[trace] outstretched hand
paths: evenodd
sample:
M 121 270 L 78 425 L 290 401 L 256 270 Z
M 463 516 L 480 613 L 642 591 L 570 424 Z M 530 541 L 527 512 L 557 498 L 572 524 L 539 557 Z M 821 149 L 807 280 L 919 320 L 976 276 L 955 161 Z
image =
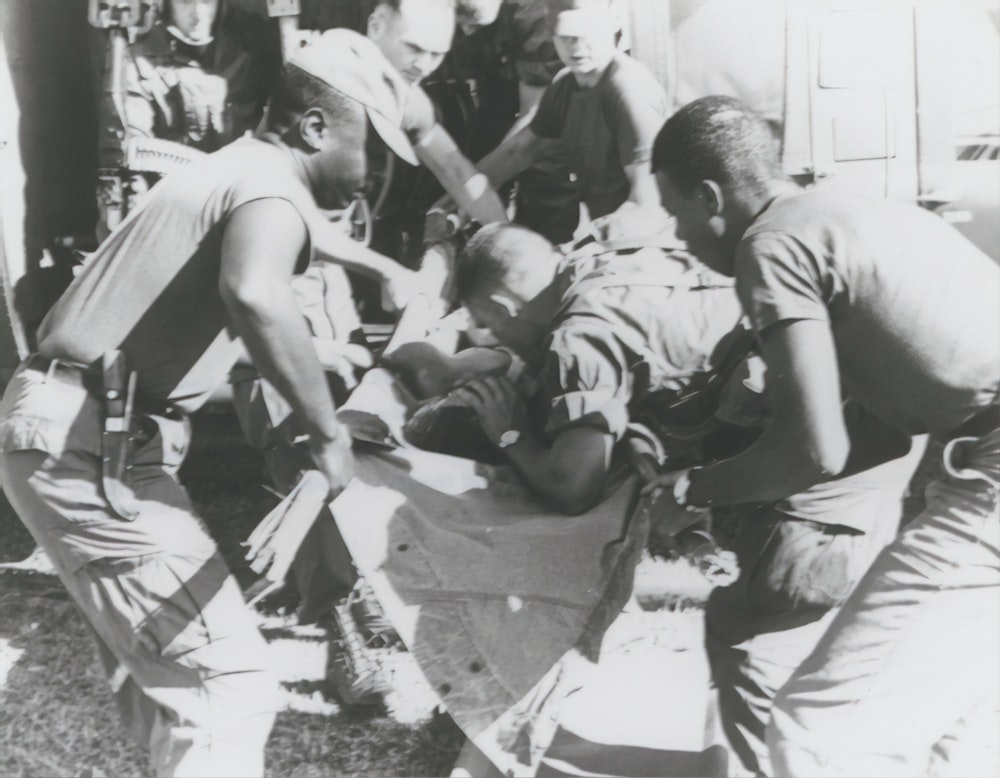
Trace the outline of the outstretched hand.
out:
M 311 439 L 309 443 L 310 454 L 317 467 L 327 479 L 330 489 L 330 499 L 333 499 L 342 492 L 353 477 L 355 470 L 354 459 L 351 449 L 351 438 L 346 429 L 342 429 L 340 433 L 333 440 L 321 442 L 315 442 Z
M 394 269 L 391 275 L 387 275 L 382 282 L 382 307 L 391 312 L 399 312 L 403 311 L 413 295 L 421 289 L 420 280 L 417 273 L 399 265 L 399 269 Z

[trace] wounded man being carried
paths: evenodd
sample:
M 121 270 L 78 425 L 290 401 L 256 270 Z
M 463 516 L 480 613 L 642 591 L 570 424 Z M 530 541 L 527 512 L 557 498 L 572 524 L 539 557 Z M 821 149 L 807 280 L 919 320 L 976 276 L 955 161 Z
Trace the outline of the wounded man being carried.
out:
M 578 655 L 594 660 L 606 627 L 615 619 L 630 594 L 635 565 L 645 545 L 645 522 L 635 510 L 637 482 L 623 464 L 622 445 L 630 427 L 630 409 L 654 391 L 683 392 L 693 376 L 707 369 L 716 343 L 735 326 L 740 313 L 731 284 L 692 264 L 670 236 L 658 235 L 663 216 L 653 213 L 657 229 L 640 242 L 590 245 L 566 257 L 541 237 L 521 227 L 500 224 L 484 228 L 468 243 L 455 279 L 462 303 L 524 367 L 515 385 L 505 374 L 509 360 L 503 353 L 474 348 L 448 357 L 424 343 L 404 345 L 383 361 L 399 379 L 382 370 L 371 370 L 344 407 L 383 415 L 401 440 L 399 448 L 358 448 L 356 478 L 331 508 L 351 555 L 452 716 L 498 767 L 530 774 L 547 742 L 543 721 L 554 721 L 552 706 L 572 684 Z M 454 446 L 447 454 L 424 451 L 437 412 Z M 408 414 L 408 424 L 393 423 Z

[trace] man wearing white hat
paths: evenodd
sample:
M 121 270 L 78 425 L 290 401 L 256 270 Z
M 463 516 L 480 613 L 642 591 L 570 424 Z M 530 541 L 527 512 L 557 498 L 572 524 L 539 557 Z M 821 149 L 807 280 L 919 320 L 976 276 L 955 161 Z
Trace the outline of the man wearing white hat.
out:
M 264 745 L 274 719 L 276 686 L 262 638 L 236 584 L 176 475 L 190 440 L 187 418 L 225 377 L 244 342 L 257 368 L 284 396 L 308 431 L 310 455 L 336 494 L 353 474 L 350 431 L 340 422 L 289 282 L 324 245 L 324 224 L 315 207 L 341 208 L 366 177 L 365 143 L 370 127 L 402 158 L 413 156 L 400 122 L 405 85 L 370 42 L 357 35 L 337 47 L 305 48 L 289 63 L 260 138 L 240 140 L 165 178 L 106 240 L 40 326 L 37 353 L 26 359 L 10 382 L 0 408 L 0 483 L 13 507 L 46 553 L 93 631 L 127 722 L 149 750 L 154 773 L 169 776 L 262 775 Z
M 610 214 L 627 201 L 655 207 L 657 196 L 655 182 L 648 167 L 652 146 L 658 127 L 666 117 L 666 100 L 662 89 L 651 73 L 635 60 L 616 51 L 615 36 L 619 28 L 611 0 L 547 0 L 550 27 L 558 55 L 566 67 L 545 91 L 530 125 L 510 136 L 477 164 L 496 187 L 514 178 L 548 153 L 555 142 L 568 152 L 580 195 L 592 219 Z

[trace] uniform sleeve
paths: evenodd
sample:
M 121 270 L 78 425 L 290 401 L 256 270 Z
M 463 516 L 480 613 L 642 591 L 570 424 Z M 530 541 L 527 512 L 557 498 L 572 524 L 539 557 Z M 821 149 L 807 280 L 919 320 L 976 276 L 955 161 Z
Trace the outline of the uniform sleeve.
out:
M 763 233 L 744 240 L 738 247 L 735 266 L 737 292 L 744 310 L 750 319 L 755 332 L 759 333 L 778 322 L 808 319 L 823 321 L 829 321 L 828 296 L 824 291 L 830 287 L 830 272 L 823 260 L 791 236 L 779 233 Z
M 623 167 L 631 165 L 649 165 L 654 141 L 666 118 L 665 99 L 662 89 L 650 74 L 647 78 L 622 77 L 618 79 L 610 110 L 614 137 L 617 138 L 619 161 Z
M 628 404 L 632 395 L 632 379 L 626 355 L 620 343 L 609 333 L 596 328 L 587 328 L 576 326 L 563 326 L 553 333 L 542 374 L 542 391 L 549 404 L 546 433 L 553 437 L 566 428 L 587 426 L 609 433 L 620 441 L 629 421 Z
M 557 138 L 561 136 L 565 116 L 566 98 L 564 86 L 565 79 L 570 76 L 569 70 L 565 70 L 558 75 L 552 84 L 548 86 L 541 96 L 537 110 L 530 126 L 533 132 L 538 136 L 544 138 Z

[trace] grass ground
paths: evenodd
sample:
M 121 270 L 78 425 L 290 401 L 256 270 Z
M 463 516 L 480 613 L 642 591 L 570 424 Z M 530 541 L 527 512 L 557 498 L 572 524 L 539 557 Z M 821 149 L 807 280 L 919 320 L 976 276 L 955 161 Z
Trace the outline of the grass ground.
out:
M 136 776 L 149 774 L 143 752 L 132 744 L 117 713 L 86 628 L 56 578 L 0 572 L 0 776 Z M 463 740 L 448 716 L 432 715 L 433 705 L 416 682 L 403 684 L 403 691 L 389 698 L 389 710 L 362 712 L 343 710 L 324 683 L 325 641 L 322 633 L 290 629 L 279 603 L 261 615 L 261 628 L 286 671 L 283 686 L 287 707 L 278 717 L 267 748 L 268 773 L 273 776 L 390 775 L 447 776 Z M 245 587 L 252 579 L 238 544 L 277 501 L 259 485 L 267 481 L 262 461 L 243 442 L 233 417 L 227 413 L 202 413 L 195 418 L 195 444 L 181 475 L 238 580 Z M 33 548 L 31 539 L 0 494 L 0 562 L 18 560 Z M 915 490 L 906 511 L 911 517 L 920 508 L 920 492 Z M 404 679 L 415 670 L 403 661 L 398 672 Z M 926 466 L 915 483 L 926 482 Z
M 85 625 L 56 578 L 20 573 L 0 573 L 0 776 L 148 776 L 145 755 L 131 741 L 119 717 Z M 424 698 L 416 705 L 401 701 L 390 710 L 348 711 L 340 707 L 323 680 L 326 646 L 321 633 L 288 630 L 279 608 L 261 616 L 261 626 L 286 670 L 283 687 L 287 708 L 278 717 L 266 751 L 268 773 L 275 776 L 393 775 L 447 776 L 463 740 L 447 716 L 432 715 L 433 704 Z M 252 580 L 238 544 L 277 501 L 259 485 L 266 481 L 262 461 L 243 442 L 232 416 L 205 412 L 194 419 L 196 443 L 181 475 L 242 586 Z M 0 495 L 0 561 L 18 560 L 30 551 L 34 543 Z

